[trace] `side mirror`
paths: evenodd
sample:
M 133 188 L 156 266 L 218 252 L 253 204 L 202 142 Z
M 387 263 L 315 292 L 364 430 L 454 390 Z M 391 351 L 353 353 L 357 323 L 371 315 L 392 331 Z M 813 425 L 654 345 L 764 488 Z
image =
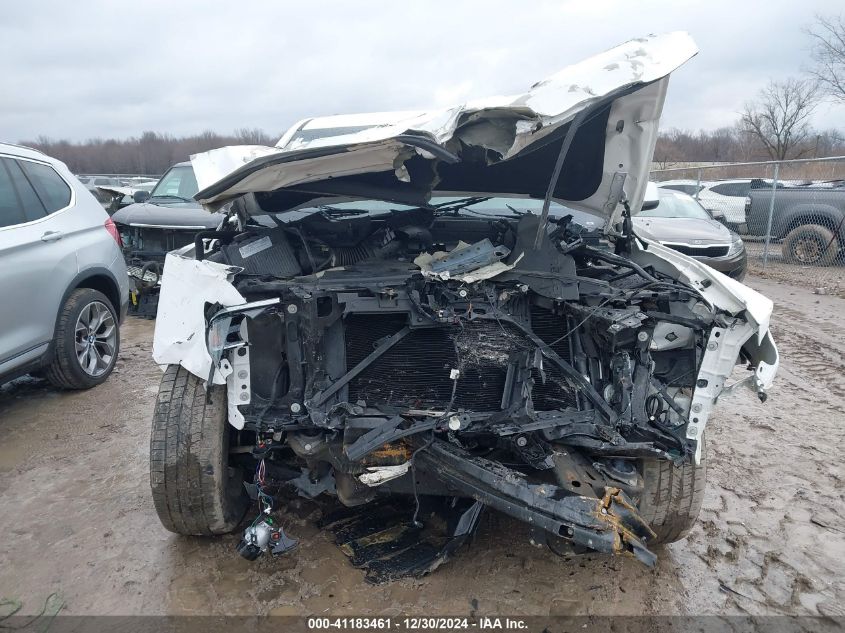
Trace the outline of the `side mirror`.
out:
M 143 190 L 138 190 L 133 193 L 132 197 L 135 203 L 142 203 L 150 198 L 150 192 Z
M 647 184 L 641 210 L 648 210 L 656 208 L 659 204 L 659 192 L 656 182 L 649 181 Z

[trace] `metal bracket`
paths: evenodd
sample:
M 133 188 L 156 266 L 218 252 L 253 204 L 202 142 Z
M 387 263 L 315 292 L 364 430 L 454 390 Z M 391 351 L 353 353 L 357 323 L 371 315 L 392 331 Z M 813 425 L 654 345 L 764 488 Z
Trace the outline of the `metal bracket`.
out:
M 624 195 L 624 186 L 628 173 L 619 171 L 614 173 L 610 185 L 609 193 L 606 201 L 602 209 L 609 215 L 613 213 Z

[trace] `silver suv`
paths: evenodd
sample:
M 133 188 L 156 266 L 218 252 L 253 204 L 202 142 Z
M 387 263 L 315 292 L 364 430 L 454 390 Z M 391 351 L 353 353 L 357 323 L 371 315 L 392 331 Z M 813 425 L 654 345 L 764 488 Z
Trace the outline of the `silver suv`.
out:
M 128 306 L 128 278 L 120 246 L 120 237 L 111 219 L 93 196 L 68 170 L 64 164 L 33 149 L 0 143 L 0 299 L 0 383 L 26 373 L 40 372 L 57 387 L 72 389 L 90 388 L 104 381 L 113 369 L 119 351 L 119 326 Z

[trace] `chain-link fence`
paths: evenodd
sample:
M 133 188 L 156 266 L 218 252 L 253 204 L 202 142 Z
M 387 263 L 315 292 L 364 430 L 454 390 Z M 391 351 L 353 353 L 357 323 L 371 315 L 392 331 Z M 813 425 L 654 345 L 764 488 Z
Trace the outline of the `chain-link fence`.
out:
M 845 156 L 817 159 L 706 165 L 652 170 L 651 177 L 660 187 L 682 191 L 695 197 L 715 218 L 742 236 L 747 255 L 749 272 L 803 286 L 809 285 L 820 292 L 845 296 Z M 702 236 L 702 240 L 690 240 L 704 246 L 712 245 L 712 236 Z

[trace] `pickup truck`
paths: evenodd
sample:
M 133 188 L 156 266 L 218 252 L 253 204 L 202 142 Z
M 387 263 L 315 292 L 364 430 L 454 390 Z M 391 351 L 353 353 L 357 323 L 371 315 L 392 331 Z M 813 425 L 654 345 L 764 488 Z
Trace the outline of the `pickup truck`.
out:
M 771 240 L 780 242 L 784 261 L 799 264 L 830 265 L 841 260 L 842 249 L 845 244 L 845 187 L 805 187 L 800 186 L 777 189 L 771 218 Z M 761 236 L 766 236 L 772 189 L 752 189 L 744 202 L 749 234 Z

